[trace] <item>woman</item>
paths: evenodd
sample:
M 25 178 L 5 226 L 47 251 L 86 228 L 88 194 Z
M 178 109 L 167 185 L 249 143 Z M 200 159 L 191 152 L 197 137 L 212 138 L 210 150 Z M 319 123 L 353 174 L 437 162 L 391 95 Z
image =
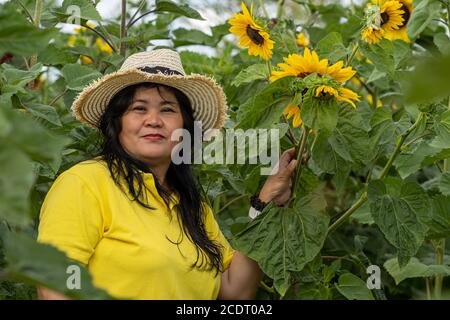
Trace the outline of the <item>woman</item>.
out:
M 179 142 L 171 139 L 175 130 L 183 128 L 193 134 L 194 121 L 201 121 L 203 130 L 222 127 L 226 119 L 226 103 L 223 91 L 212 79 L 199 75 L 185 75 L 179 55 L 172 50 L 162 49 L 134 54 L 127 59 L 119 71 L 103 77 L 84 89 L 74 102 L 72 109 L 77 119 L 101 131 L 104 140 L 101 155 L 97 158 L 79 163 L 63 173 L 57 178 L 47 195 L 41 210 L 38 241 L 51 244 L 62 250 L 72 259 L 88 267 L 96 286 L 103 288 L 116 298 L 131 299 L 246 299 L 254 298 L 262 273 L 256 262 L 232 248 L 220 230 L 211 209 L 203 199 L 196 184 L 189 164 L 174 164 L 171 160 L 172 151 Z M 269 177 L 256 200 L 259 205 L 273 201 L 281 206 L 289 199 L 291 178 L 295 165 L 292 149 L 281 156 L 279 173 Z M 62 299 L 66 297 L 45 288 L 39 288 L 38 293 L 40 299 Z

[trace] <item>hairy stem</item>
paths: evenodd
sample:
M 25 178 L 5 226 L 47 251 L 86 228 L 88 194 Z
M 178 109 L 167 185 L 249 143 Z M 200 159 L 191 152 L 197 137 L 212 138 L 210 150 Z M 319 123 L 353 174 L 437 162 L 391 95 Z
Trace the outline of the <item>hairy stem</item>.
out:
M 394 151 L 391 155 L 382 172 L 379 179 L 384 179 L 388 173 L 394 161 L 398 155 L 403 144 L 406 139 L 416 128 L 419 124 L 423 116 L 421 112 L 419 116 L 413 125 L 403 134 L 401 136 L 397 142 L 396 147 Z M 341 225 L 360 207 L 367 201 L 368 197 L 367 191 L 364 191 L 355 203 L 337 220 L 328 228 L 328 234 L 337 229 Z M 367 186 L 369 181 L 367 181 L 366 184 Z
M 124 42 L 124 38 L 125 38 L 127 34 L 126 21 L 126 0 L 122 0 L 121 5 L 121 16 L 120 35 L 120 54 L 123 56 L 125 56 L 126 50 L 126 46 Z

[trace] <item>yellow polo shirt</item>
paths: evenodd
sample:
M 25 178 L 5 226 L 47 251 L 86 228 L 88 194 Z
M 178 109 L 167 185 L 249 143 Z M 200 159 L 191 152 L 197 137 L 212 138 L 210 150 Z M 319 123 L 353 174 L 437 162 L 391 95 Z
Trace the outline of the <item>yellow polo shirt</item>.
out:
M 93 277 L 94 285 L 104 289 L 112 296 L 121 299 L 216 299 L 221 285 L 221 272 L 215 277 L 215 271 L 199 271 L 196 267 L 190 271 L 189 267 L 197 258 L 195 246 L 180 229 L 174 207 L 179 200 L 175 199 L 170 202 L 171 220 L 169 215 L 169 211 L 156 189 L 153 175 L 144 173 L 144 180 L 149 189 L 147 195 L 150 203 L 156 210 L 146 209 L 128 198 L 113 181 L 106 164 L 99 160 L 89 160 L 80 163 L 65 171 L 57 178 L 49 191 L 41 208 L 38 241 L 51 244 L 63 251 L 71 258 L 87 266 Z M 234 251 L 220 230 L 210 207 L 207 205 L 205 225 L 210 239 L 218 241 L 224 248 L 223 255 L 223 264 L 225 269 L 229 267 Z M 170 242 L 167 238 L 174 242 L 182 241 L 178 246 Z

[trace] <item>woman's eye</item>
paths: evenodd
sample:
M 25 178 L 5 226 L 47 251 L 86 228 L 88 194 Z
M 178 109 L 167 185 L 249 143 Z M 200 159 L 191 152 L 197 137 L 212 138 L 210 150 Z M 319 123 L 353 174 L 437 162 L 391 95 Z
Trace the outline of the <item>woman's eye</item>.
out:
M 176 111 L 172 108 L 169 107 L 165 107 L 160 110 L 163 112 L 174 112 Z
M 132 108 L 134 109 L 132 110 L 139 111 L 145 111 L 145 107 L 140 106 L 136 106 Z

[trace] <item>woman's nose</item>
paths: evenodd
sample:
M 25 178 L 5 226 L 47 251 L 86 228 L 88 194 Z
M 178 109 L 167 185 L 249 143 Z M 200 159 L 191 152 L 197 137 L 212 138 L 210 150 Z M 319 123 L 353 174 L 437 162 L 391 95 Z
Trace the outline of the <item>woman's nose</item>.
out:
M 158 111 L 151 111 L 147 113 L 144 121 L 144 125 L 147 126 L 154 126 L 161 127 L 163 123 L 159 113 Z

